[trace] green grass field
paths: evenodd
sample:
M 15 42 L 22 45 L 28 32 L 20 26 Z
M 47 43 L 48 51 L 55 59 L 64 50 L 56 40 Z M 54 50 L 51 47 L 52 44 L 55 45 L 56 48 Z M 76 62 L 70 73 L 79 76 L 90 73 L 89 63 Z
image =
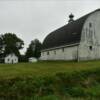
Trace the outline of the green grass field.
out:
M 40 61 L 42 62 L 33 63 L 29 63 L 9 64 L 0 64 L 0 100 L 100 100 L 100 61 L 89 61 L 79 62 L 55 61 Z
M 57 74 L 55 73 L 63 72 L 72 73 L 70 72 L 77 71 L 86 70 L 95 68 L 99 68 L 100 66 L 100 61 L 96 61 L 80 62 L 74 62 L 58 61 L 46 61 L 44 62 L 31 63 L 27 63 L 11 64 L 0 64 L 0 79 L 5 78 L 23 77 L 32 76 L 32 77 L 35 76 L 33 77 L 44 76 L 51 76 Z

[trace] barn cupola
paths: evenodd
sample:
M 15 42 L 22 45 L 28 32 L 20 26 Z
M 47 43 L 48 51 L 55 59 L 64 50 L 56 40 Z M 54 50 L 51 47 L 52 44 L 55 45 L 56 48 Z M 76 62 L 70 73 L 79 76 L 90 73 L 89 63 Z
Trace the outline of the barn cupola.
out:
M 74 21 L 73 17 L 74 19 L 74 15 L 71 13 L 69 16 L 69 22 L 68 20 L 69 23 Z

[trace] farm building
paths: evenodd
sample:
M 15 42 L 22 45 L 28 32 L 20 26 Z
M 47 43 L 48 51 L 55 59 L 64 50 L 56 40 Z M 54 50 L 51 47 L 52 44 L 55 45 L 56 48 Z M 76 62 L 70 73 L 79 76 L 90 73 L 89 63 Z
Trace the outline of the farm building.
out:
M 37 58 L 32 57 L 28 58 L 28 61 L 31 62 L 37 62 L 39 60 L 35 59 Z
M 39 59 L 46 60 L 79 60 L 87 60 L 100 59 L 100 9 L 98 9 L 76 20 L 73 20 L 74 15 L 73 14 L 69 15 L 70 20 L 69 18 L 68 24 L 67 24 L 56 30 L 52 32 L 45 38 L 43 42 L 43 46 L 41 52 L 41 58 Z
M 18 57 L 13 53 L 9 53 L 11 54 L 7 54 L 5 57 L 4 55 L 0 56 L 0 63 L 12 64 L 17 63 L 18 63 Z
M 4 63 L 9 63 L 13 64 L 14 63 L 18 63 L 18 57 L 13 53 L 9 54 L 4 57 Z

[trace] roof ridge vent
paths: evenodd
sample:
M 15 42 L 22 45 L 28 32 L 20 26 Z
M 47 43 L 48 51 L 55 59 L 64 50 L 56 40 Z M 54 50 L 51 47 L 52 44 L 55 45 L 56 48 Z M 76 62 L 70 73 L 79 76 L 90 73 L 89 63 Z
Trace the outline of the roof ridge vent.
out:
M 69 22 L 68 20 L 69 23 L 74 21 L 73 17 L 74 19 L 74 15 L 71 13 L 69 16 Z

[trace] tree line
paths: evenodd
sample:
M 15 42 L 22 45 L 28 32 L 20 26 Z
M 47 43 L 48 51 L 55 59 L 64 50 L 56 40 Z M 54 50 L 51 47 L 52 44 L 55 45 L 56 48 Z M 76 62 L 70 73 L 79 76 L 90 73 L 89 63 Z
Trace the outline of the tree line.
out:
M 28 58 L 33 57 L 37 58 L 38 59 L 41 55 L 41 46 L 42 46 L 41 42 L 37 39 L 32 40 L 27 49 L 24 55 L 22 55 L 20 54 L 20 50 L 24 48 L 24 41 L 13 33 L 4 33 L 6 34 L 1 34 L 0 37 L 0 58 L 2 58 L 7 55 L 13 53 L 17 56 L 18 56 L 20 61 L 28 61 Z

